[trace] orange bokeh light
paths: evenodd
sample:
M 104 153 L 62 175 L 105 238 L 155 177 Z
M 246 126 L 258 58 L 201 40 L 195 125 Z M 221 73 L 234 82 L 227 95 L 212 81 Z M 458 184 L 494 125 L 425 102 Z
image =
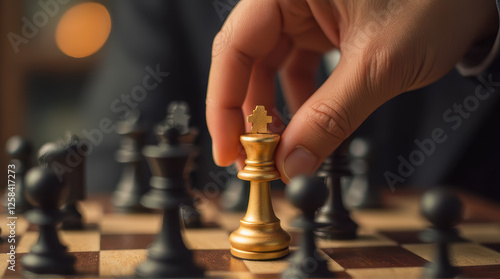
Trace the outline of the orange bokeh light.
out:
M 60 50 L 67 55 L 76 58 L 82 58 L 91 55 L 99 50 L 104 44 L 109 36 L 111 29 L 111 19 L 108 11 L 103 5 L 96 3 L 90 2 L 76 5 L 68 10 L 61 18 L 56 29 L 56 42 Z

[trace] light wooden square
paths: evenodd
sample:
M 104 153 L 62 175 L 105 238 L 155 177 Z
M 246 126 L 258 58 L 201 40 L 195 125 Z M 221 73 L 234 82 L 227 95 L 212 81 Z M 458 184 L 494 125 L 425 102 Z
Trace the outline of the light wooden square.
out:
M 500 224 L 486 223 L 488 224 L 464 224 L 459 226 L 458 228 L 461 236 L 469 240 L 481 243 L 500 243 Z
M 247 272 L 242 272 L 214 271 L 206 271 L 205 273 L 205 277 L 211 278 L 215 278 L 222 279 L 220 278 L 235 279 L 253 279 L 255 278 L 251 273 Z
M 391 230 L 403 230 L 421 229 L 427 226 L 428 222 L 423 219 L 419 214 L 401 210 L 366 210 L 362 211 L 352 211 L 352 218 L 362 227 L 370 231 Z
M 131 276 L 135 274 L 135 268 L 146 259 L 147 255 L 147 250 L 141 249 L 135 250 L 106 250 L 100 251 L 99 270 L 100 270 L 99 275 L 103 277 L 106 276 L 116 277 L 121 276 Z
M 256 274 L 277 273 L 281 273 L 289 266 L 289 262 L 284 259 L 280 259 L 282 260 L 266 261 L 256 261 L 244 260 L 244 262 L 247 267 L 252 274 Z
M 356 239 L 348 240 L 333 240 L 323 239 L 318 237 L 316 240 L 317 245 L 321 248 L 329 248 L 350 247 L 356 247 L 379 246 L 394 246 L 398 244 L 391 240 L 386 237 L 379 234 L 366 232 L 367 231 L 360 231 L 358 236 Z
M 26 232 L 27 229 L 29 225 L 29 222 L 21 216 L 17 216 L 19 217 L 17 219 L 13 219 L 13 222 L 14 220 L 16 225 L 15 232 L 15 236 L 19 236 Z M 10 229 L 8 225 L 9 224 L 11 220 L 10 220 L 6 218 L 10 216 L 4 215 L 0 215 L 2 222 L 0 222 L 1 234 L 3 236 L 8 236 L 10 233 Z
M 5 275 L 9 275 L 9 273 L 13 273 L 13 271 L 7 269 L 8 265 L 9 267 L 9 263 L 8 261 L 10 257 L 7 253 L 1 253 L 0 256 L 0 277 L 2 277 Z M 16 257 L 15 261 L 16 263 L 15 267 L 16 269 L 19 267 L 20 263 L 20 261 L 17 254 L 16 253 Z
M 493 265 L 500 264 L 500 253 L 476 243 L 454 243 L 450 245 L 450 261 L 452 265 L 459 266 Z M 433 261 L 436 249 L 435 244 L 411 244 L 407 245 L 403 245 L 404 248 L 412 252 L 429 261 Z
M 288 268 L 290 262 L 286 259 L 279 259 L 281 260 L 267 261 L 254 261 L 244 260 L 245 264 L 252 274 L 272 274 L 281 273 Z M 323 252 L 319 249 L 319 256 L 326 260 L 327 260 L 328 268 L 332 271 L 342 271 L 345 269 Z M 296 249 L 292 249 L 290 257 L 292 257 Z
M 188 248 L 194 250 L 199 250 L 222 249 L 230 249 L 229 236 L 225 230 L 219 229 L 185 229 L 183 233 L 184 240 Z
M 398 268 L 374 268 L 352 269 L 348 269 L 345 271 L 355 279 L 358 278 L 382 279 L 391 278 L 419 279 L 422 277 L 423 267 L 400 267 Z
M 102 205 L 100 202 L 91 200 L 87 200 L 85 201 L 80 203 L 79 206 L 82 215 L 85 223 L 99 223 L 99 222 L 104 214 L 104 210 Z
M 59 231 L 58 235 L 62 244 L 67 246 L 69 252 L 77 252 L 100 251 L 100 233 L 97 231 Z M 17 247 L 16 252 L 19 253 L 28 253 L 33 245 L 37 242 L 39 233 L 35 231 L 31 231 L 25 233 L 21 238 Z
M 157 214 L 135 214 L 123 215 L 116 214 L 112 215 L 104 215 L 100 223 L 101 230 L 103 234 L 156 234 L 160 231 L 161 225 L 161 215 Z

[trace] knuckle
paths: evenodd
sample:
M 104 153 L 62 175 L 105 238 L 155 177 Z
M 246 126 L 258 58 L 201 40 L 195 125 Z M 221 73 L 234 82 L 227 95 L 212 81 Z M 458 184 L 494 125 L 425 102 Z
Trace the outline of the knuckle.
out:
M 347 111 L 340 106 L 340 105 L 333 102 L 333 104 L 329 104 L 323 101 L 320 101 L 309 108 L 308 113 L 308 122 L 311 126 L 318 134 L 323 135 L 329 138 L 336 138 L 340 140 L 343 140 L 348 137 L 351 133 L 351 126 L 349 117 Z
M 214 38 L 212 46 L 212 58 L 214 58 L 225 51 L 229 46 L 230 44 L 230 29 L 227 25 L 218 32 Z

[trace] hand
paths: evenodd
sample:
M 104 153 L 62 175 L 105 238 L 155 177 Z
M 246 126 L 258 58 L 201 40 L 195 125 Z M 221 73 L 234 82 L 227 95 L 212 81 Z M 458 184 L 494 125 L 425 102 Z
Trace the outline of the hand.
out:
M 238 137 L 245 132 L 246 118 L 257 105 L 265 105 L 269 113 L 274 109 L 274 78 L 278 70 L 287 103 L 294 116 L 282 135 L 281 141 L 276 152 L 276 164 L 285 182 L 298 174 L 310 173 L 379 106 L 401 93 L 428 85 L 445 75 L 465 54 L 471 45 L 498 31 L 498 17 L 494 0 L 358 0 L 354 1 L 346 0 L 242 0 L 235 8 L 214 40 L 206 104 L 207 124 L 213 140 L 214 161 L 219 165 L 226 166 L 237 160 L 241 166 L 244 158 Z M 323 54 L 333 48 L 340 48 L 341 58 L 335 70 L 320 88 L 315 88 L 314 77 Z

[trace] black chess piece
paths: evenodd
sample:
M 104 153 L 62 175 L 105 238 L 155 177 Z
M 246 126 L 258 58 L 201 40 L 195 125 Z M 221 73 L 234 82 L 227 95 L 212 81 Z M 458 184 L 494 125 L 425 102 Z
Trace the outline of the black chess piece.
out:
M 350 213 L 343 204 L 342 186 L 341 182 L 343 177 L 351 175 L 349 167 L 349 159 L 348 152 L 349 140 L 346 140 L 327 158 L 316 173 L 318 177 L 324 177 L 326 185 L 329 191 L 327 199 L 324 205 L 317 211 L 316 218 L 316 222 L 324 224 L 328 226 L 321 227 L 315 230 L 316 235 L 323 238 L 330 239 L 353 239 L 357 237 L 357 231 L 358 225 L 350 218 Z
M 304 230 L 298 251 L 297 249 L 290 259 L 290 266 L 282 274 L 282 278 L 333 278 L 334 274 L 328 268 L 327 261 L 320 256 L 317 251 L 317 247 L 315 241 L 314 229 L 319 226 L 314 220 L 316 210 L 324 204 L 327 194 L 327 190 L 321 178 L 313 177 L 300 176 L 293 179 L 290 184 L 286 187 L 285 194 L 287 199 L 302 212 L 301 218 L 297 220 L 297 225 Z
M 432 227 L 426 230 L 421 233 L 421 239 L 426 242 L 436 243 L 436 251 L 434 261 L 425 265 L 423 276 L 425 278 L 454 278 L 458 276 L 459 272 L 457 268 L 451 265 L 449 258 L 449 243 L 459 240 L 459 235 L 458 231 L 455 227 L 463 219 L 463 206 L 461 200 L 453 193 L 447 189 L 437 188 L 426 191 L 423 196 L 421 202 L 421 211 L 424 217 L 431 222 Z
M 63 183 L 68 192 L 63 203 L 63 212 L 65 216 L 62 222 L 62 228 L 66 230 L 76 230 L 83 229 L 83 217 L 78 208 L 78 202 L 85 199 L 86 195 L 85 178 L 85 154 L 81 154 L 84 148 L 82 143 L 78 137 L 70 132 L 68 132 L 63 139 L 53 142 L 49 142 L 43 145 L 39 150 L 38 155 L 40 164 L 45 167 L 51 168 Z
M 371 146 L 368 140 L 361 138 L 354 138 L 349 146 L 350 161 L 349 164 L 352 175 L 347 182 L 346 188 L 344 194 L 344 200 L 347 206 L 353 208 L 380 208 L 382 203 L 380 187 L 376 184 L 370 183 L 369 174 L 370 164 L 372 160 L 371 155 Z
M 21 263 L 24 270 L 29 273 L 42 274 L 59 274 L 66 275 L 75 273 L 74 267 L 75 259 L 73 256 L 67 253 L 67 249 L 59 240 L 56 228 L 56 224 L 61 221 L 64 215 L 59 208 L 63 200 L 63 196 L 65 192 L 64 185 L 50 168 L 37 167 L 30 170 L 26 176 L 26 198 L 36 208 L 27 212 L 25 216 L 28 221 L 39 226 L 39 237 L 37 243 L 31 247 L 30 252 L 21 258 Z
M 11 158 L 10 164 L 15 164 L 15 191 L 14 189 L 15 197 L 15 210 L 16 214 L 23 213 L 28 210 L 31 209 L 31 205 L 26 201 L 24 193 L 25 191 L 25 175 L 28 170 L 32 167 L 33 146 L 31 142 L 19 136 L 13 136 L 7 140 L 6 147 L 7 152 Z M 4 201 L 6 208 L 8 205 L 7 200 L 5 197 Z
M 225 189 L 221 197 L 221 205 L 224 210 L 232 212 L 245 212 L 247 208 L 249 197 L 250 183 L 251 182 L 239 179 L 236 175 L 237 171 L 234 165 L 226 168 L 229 178 L 226 184 Z
M 85 171 L 86 153 L 88 147 L 75 135 L 70 132 L 68 132 L 60 143 L 66 154 L 66 164 L 73 169 L 64 175 L 64 182 L 69 191 L 68 196 L 63 207 L 63 212 L 66 216 L 62 222 L 62 229 L 67 230 L 76 230 L 83 229 L 83 217 L 78 208 L 78 203 L 86 199 Z
M 116 161 L 124 165 L 121 177 L 113 193 L 112 200 L 112 204 L 120 211 L 126 212 L 143 211 L 144 207 L 139 203 L 142 196 L 148 189 L 147 185 L 144 185 L 142 174 L 143 157 L 139 150 L 143 146 L 146 133 L 142 123 L 140 123 L 140 112 L 137 110 L 130 110 L 126 118 L 117 123 L 116 133 L 122 136 L 120 143 L 120 149 L 116 152 L 115 157 Z
M 163 210 L 162 228 L 149 250 L 147 259 L 136 268 L 136 275 L 145 278 L 175 278 L 186 277 L 190 278 L 203 277 L 203 270 L 194 264 L 192 252 L 184 245 L 181 233 L 180 214 L 179 206 L 189 201 L 190 197 L 187 193 L 186 188 L 184 171 L 190 154 L 190 147 L 179 143 L 179 131 L 175 128 L 166 126 L 160 137 L 161 141 L 158 146 L 147 146 L 142 150 L 149 164 L 153 174 L 150 182 L 151 190 L 142 197 L 141 202 L 145 207 Z
M 176 127 L 180 133 L 179 140 L 183 145 L 190 148 L 190 154 L 184 170 L 184 174 L 186 179 L 187 190 L 191 198 L 184 203 L 181 207 L 181 215 L 185 228 L 199 228 L 203 227 L 202 218 L 201 214 L 194 205 L 195 198 L 192 191 L 196 183 L 196 177 L 195 173 L 197 168 L 196 161 L 200 154 L 200 151 L 195 144 L 195 142 L 199 134 L 199 130 L 197 128 L 189 126 L 191 116 L 188 104 L 182 101 L 174 101 L 169 104 L 167 111 L 166 118 L 158 125 L 156 129 L 161 131 L 165 129 L 165 127 Z

